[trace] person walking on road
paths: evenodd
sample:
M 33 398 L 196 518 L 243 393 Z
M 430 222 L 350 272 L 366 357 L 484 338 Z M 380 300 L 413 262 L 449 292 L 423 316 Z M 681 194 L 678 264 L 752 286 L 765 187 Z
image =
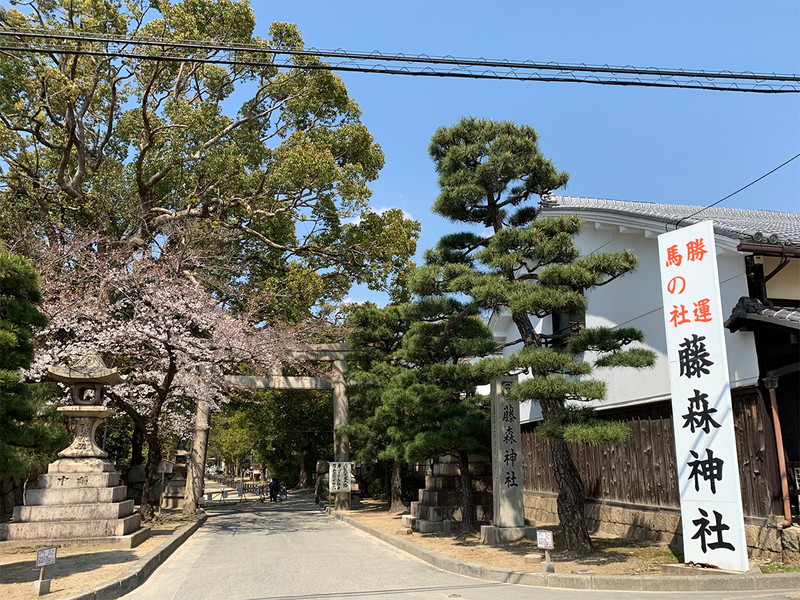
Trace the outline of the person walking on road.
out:
M 277 501 L 278 492 L 279 488 L 279 484 L 276 478 L 274 476 L 268 484 L 269 489 L 270 501 L 273 502 Z

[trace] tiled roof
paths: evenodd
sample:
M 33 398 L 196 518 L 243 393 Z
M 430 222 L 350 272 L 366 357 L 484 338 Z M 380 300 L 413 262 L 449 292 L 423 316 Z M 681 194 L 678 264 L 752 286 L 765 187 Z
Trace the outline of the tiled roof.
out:
M 795 307 L 770 307 L 755 299 L 742 297 L 732 311 L 731 315 L 724 325 L 735 331 L 739 329 L 750 329 L 754 326 L 763 325 L 769 325 L 787 329 L 800 330 L 800 311 Z
M 794 213 L 714 207 L 703 210 L 703 206 L 658 204 L 652 203 L 549 195 L 541 198 L 540 205 L 544 211 L 548 209 L 573 209 L 577 211 L 601 212 L 641 218 L 667 224 L 686 226 L 705 220 L 713 220 L 716 233 L 731 238 L 765 244 L 777 244 L 800 246 L 800 214 Z

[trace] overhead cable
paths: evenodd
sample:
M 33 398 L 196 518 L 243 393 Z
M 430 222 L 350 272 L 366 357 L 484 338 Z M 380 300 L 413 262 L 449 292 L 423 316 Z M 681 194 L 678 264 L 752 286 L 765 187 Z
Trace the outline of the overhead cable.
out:
M 680 226 L 680 223 L 693 217 L 719 204 L 742 191 L 750 187 L 800 157 L 800 152 L 784 162 L 747 184 L 717 201 L 702 208 L 697 211 L 678 220 L 675 225 L 676 228 Z
M 262 46 L 253 44 L 224 44 L 193 40 L 174 41 L 161 39 L 68 31 L 62 32 L 27 29 L 0 29 L 0 51 L 87 55 L 150 60 L 174 61 L 264 67 L 307 69 L 435 77 L 588 83 L 606 85 L 665 87 L 768 93 L 800 93 L 800 75 L 788 74 L 648 68 L 509 60 L 457 58 L 450 56 L 438 56 L 353 52 L 342 50 L 300 49 Z M 274 62 L 275 56 L 342 59 L 333 63 Z M 175 51 L 198 51 L 220 53 L 224 56 L 196 56 L 181 54 Z M 85 43 L 106 45 L 96 49 L 84 47 Z M 386 65 L 381 63 L 406 63 L 404 67 Z M 157 55 L 147 51 L 147 47 L 159 49 Z M 438 69 L 434 66 L 453 66 L 450 70 Z M 120 46 L 118 50 L 110 50 L 107 45 Z

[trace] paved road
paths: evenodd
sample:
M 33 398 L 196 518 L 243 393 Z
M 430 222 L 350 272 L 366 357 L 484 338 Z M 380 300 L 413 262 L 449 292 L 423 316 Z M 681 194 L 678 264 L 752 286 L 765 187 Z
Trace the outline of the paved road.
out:
M 671 593 L 603 592 L 560 590 L 487 582 L 442 571 L 324 514 L 304 495 L 278 503 L 254 504 L 211 510 L 209 520 L 161 566 L 140 588 L 125 596 L 125 600 L 334 600 L 338 599 L 435 600 L 458 598 L 465 600 L 529 600 L 533 599 L 572 600 L 632 600 L 636 598 L 652 598 L 656 600 L 686 600 L 690 597 L 711 600 L 742 598 L 772 600 L 799 599 L 800 593 L 750 592 Z

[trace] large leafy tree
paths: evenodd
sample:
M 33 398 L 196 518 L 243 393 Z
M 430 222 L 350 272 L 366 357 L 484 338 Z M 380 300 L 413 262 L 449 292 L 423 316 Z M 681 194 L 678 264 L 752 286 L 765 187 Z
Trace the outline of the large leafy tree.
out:
M 193 50 L 87 41 L 73 42 L 78 53 L 37 53 L 24 50 L 31 39 L 20 37 L 21 51 L 5 51 L 0 66 L 0 230 L 22 253 L 34 254 L 31 240 L 65 241 L 74 231 L 89 228 L 111 244 L 125 246 L 132 253 L 175 253 L 188 246 L 198 249 L 190 269 L 233 305 L 247 298 L 268 316 L 278 314 L 298 319 L 316 302 L 341 298 L 354 280 L 379 288 L 388 286 L 412 253 L 417 226 L 395 209 L 379 214 L 368 210 L 369 184 L 383 164 L 383 154 L 359 118 L 359 110 L 341 81 L 312 56 L 295 56 L 286 68 L 269 63 L 208 64 L 222 53 L 199 44 Z M 177 41 L 194 40 L 268 48 L 303 49 L 303 41 L 294 24 L 273 23 L 268 40 L 254 36 L 255 18 L 246 0 L 127 1 L 83 2 L 25 2 L 26 10 L 0 9 L 0 27 L 16 30 L 39 28 L 52 33 L 95 34 Z M 254 56 L 242 52 L 223 57 L 246 62 Z
M 44 265 L 47 285 L 43 305 L 50 322 L 37 333 L 38 352 L 27 373 L 32 380 L 44 377 L 48 366 L 73 362 L 92 350 L 102 353 L 109 365 L 118 368 L 125 381 L 105 392 L 111 401 L 129 417 L 139 437 L 147 442 L 146 478 L 143 489 L 140 510 L 145 517 L 152 517 L 154 500 L 152 492 L 159 478 L 158 469 L 165 441 L 186 438 L 191 434 L 192 415 L 197 405 L 204 404 L 217 408 L 228 402 L 231 392 L 224 375 L 234 372 L 243 365 L 264 370 L 277 367 L 289 354 L 288 347 L 294 339 L 290 332 L 278 332 L 224 309 L 202 286 L 184 277 L 175 277 L 171 274 L 181 265 L 169 259 L 126 261 L 122 251 L 108 251 L 100 257 L 91 250 L 53 247 Z
M 357 460 L 363 463 L 383 462 L 390 471 L 388 488 L 391 511 L 400 512 L 405 510 L 402 500 L 402 465 L 405 460 L 405 448 L 401 442 L 389 434 L 390 428 L 396 423 L 398 414 L 388 406 L 384 407 L 384 395 L 393 378 L 401 373 L 405 367 L 396 356 L 409 325 L 410 304 L 391 304 L 381 309 L 370 302 L 357 306 L 347 320 L 349 330 L 347 341 L 352 350 L 348 356 L 348 395 L 350 407 L 349 422 L 346 429 Z
M 434 211 L 456 222 L 471 226 L 471 230 L 442 237 L 436 248 L 427 254 L 429 293 L 468 299 L 467 305 L 487 311 L 508 311 L 520 337 L 507 343 L 516 349 L 506 360 L 490 359 L 485 364 L 486 373 L 521 372 L 528 374 L 512 389 L 512 397 L 539 402 L 544 422 L 537 431 L 548 437 L 558 486 L 558 513 L 568 549 L 577 553 L 591 552 L 591 543 L 584 517 L 584 488 L 567 446 L 568 441 L 602 442 L 618 440 L 627 433 L 625 429 L 591 417 L 585 408 L 573 408 L 582 401 L 601 400 L 606 392 L 603 383 L 589 377 L 594 367 L 651 366 L 655 357 L 645 349 L 625 346 L 642 338 L 641 333 L 630 328 L 594 328 L 543 335 L 536 327 L 537 321 L 556 315 L 585 311 L 587 291 L 606 284 L 637 267 L 633 252 L 580 254 L 572 241 L 583 225 L 579 217 L 541 218 L 535 200 L 566 184 L 569 175 L 559 171 L 539 150 L 536 131 L 529 126 L 466 117 L 454 126 L 437 129 L 428 148 L 439 175 L 440 193 L 434 205 Z
M 315 308 L 340 300 L 355 281 L 389 291 L 413 254 L 418 226 L 395 209 L 379 214 L 369 210 L 370 187 L 383 163 L 383 154 L 359 118 L 359 110 L 342 83 L 316 56 L 295 56 L 283 67 L 244 51 L 224 53 L 209 44 L 301 49 L 304 43 L 295 25 L 274 22 L 266 40 L 254 35 L 255 18 L 246 0 L 109 0 L 101 2 L 21 2 L 21 10 L 0 8 L 0 27 L 19 33 L 17 50 L 4 50 L 0 64 L 0 234 L 10 247 L 40 263 L 55 262 L 53 285 L 62 290 L 81 290 L 86 274 L 78 262 L 105 264 L 116 276 L 159 272 L 161 284 L 125 282 L 143 292 L 126 294 L 127 309 L 118 311 L 119 295 L 105 293 L 115 287 L 95 278 L 83 294 L 97 294 L 96 312 L 120 337 L 95 340 L 109 356 L 120 350 L 126 317 L 147 321 L 148 310 L 157 313 L 144 331 L 161 336 L 174 324 L 190 334 L 178 350 L 193 350 L 214 337 L 204 320 L 215 303 L 259 323 L 300 322 L 317 314 Z M 164 407 L 171 407 L 167 420 L 190 428 L 192 406 L 205 416 L 214 401 L 196 385 L 181 403 L 170 400 L 171 384 L 198 373 L 197 364 L 169 353 L 160 339 L 151 353 L 119 355 L 119 365 L 148 374 L 146 402 L 118 402 L 152 446 L 156 444 Z M 74 52 L 35 52 L 21 31 L 32 29 L 83 38 L 69 43 Z M 102 330 L 104 322 L 60 310 L 60 296 L 53 296 L 52 314 L 73 315 L 75 322 L 58 321 L 74 342 L 87 333 L 91 322 Z M 170 41 L 205 40 L 191 49 L 133 45 L 131 38 Z M 75 240 L 86 240 L 79 259 L 53 260 L 53 253 L 75 246 Z M 160 451 L 149 448 L 148 470 L 153 470 Z M 118 36 L 119 42 L 89 41 L 88 36 Z M 206 307 L 192 317 L 194 301 Z M 208 425 L 205 417 L 197 420 L 199 430 Z M 154 332 L 152 325 L 165 325 L 166 331 Z M 229 62 L 212 64 L 219 57 Z
M 33 335 L 36 330 L 46 325 L 47 319 L 36 307 L 42 300 L 38 274 L 28 260 L 0 249 L 0 479 L 22 478 L 37 467 L 41 457 L 48 457 L 66 443 L 65 431 L 51 425 L 39 418 L 38 405 L 29 385 L 23 383 L 19 370 L 28 367 L 33 359 Z

